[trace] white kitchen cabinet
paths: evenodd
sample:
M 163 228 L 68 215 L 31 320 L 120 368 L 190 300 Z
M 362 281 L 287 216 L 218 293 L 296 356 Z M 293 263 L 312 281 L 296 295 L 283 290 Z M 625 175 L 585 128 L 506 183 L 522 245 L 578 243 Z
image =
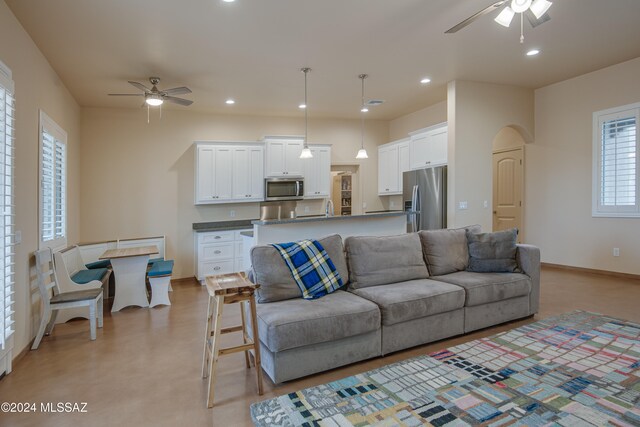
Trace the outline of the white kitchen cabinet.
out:
M 399 152 L 397 144 L 386 144 L 378 148 L 378 195 L 390 195 L 399 194 L 401 190 L 399 183 Z
M 303 163 L 305 159 L 300 159 L 300 155 L 303 148 L 303 139 L 297 138 L 284 138 L 280 137 L 276 138 L 266 137 L 264 138 L 266 148 L 265 161 L 266 177 L 272 177 L 303 176 Z
M 232 151 L 231 147 L 225 146 L 220 146 L 198 145 L 196 152 L 196 204 L 226 202 L 232 199 Z
M 410 150 L 410 139 L 398 141 L 398 156 L 399 172 L 398 183 L 399 191 L 402 192 L 403 188 L 403 173 L 411 170 L 410 161 L 411 163 Z
M 304 198 L 326 198 L 330 196 L 331 174 L 331 147 L 328 145 L 308 145 L 313 155 L 312 159 L 304 159 L 303 164 L 305 183 Z
M 446 124 L 442 124 L 411 133 L 410 152 L 410 157 L 411 161 L 410 165 L 412 170 L 426 168 L 424 167 L 438 166 L 447 164 L 447 146 L 448 133 Z
M 196 232 L 196 276 L 199 281 L 203 281 L 207 275 L 215 275 L 226 274 L 243 271 L 243 256 L 241 231 L 251 231 L 252 229 L 244 230 L 232 230 L 204 232 Z
M 196 142 L 196 151 L 195 196 L 195 204 L 207 204 L 261 201 L 264 197 L 264 148 L 262 144 L 250 143 L 240 143 Z
M 233 191 L 233 199 L 239 201 L 259 201 L 264 199 L 264 148 L 261 146 L 243 146 L 233 148 L 233 162 L 232 166 L 233 172 L 233 181 L 232 185 Z

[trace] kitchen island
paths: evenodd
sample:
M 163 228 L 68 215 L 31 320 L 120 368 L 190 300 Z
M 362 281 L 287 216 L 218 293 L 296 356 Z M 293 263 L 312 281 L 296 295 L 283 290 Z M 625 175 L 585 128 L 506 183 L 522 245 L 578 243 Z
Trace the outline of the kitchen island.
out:
M 293 218 L 266 220 L 253 220 L 253 233 L 242 233 L 245 269 L 250 268 L 250 258 L 249 253 L 251 246 L 295 241 L 305 239 L 316 239 L 333 234 L 339 234 L 344 239 L 351 236 L 385 236 L 403 234 L 407 231 L 407 217 L 414 213 L 405 211 L 390 211 L 348 216 L 327 216 L 323 215 Z

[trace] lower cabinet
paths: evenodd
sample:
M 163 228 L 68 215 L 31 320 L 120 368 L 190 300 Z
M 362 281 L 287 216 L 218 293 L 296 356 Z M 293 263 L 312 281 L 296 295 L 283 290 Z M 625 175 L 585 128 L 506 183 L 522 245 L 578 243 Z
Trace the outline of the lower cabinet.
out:
M 250 231 L 253 229 L 247 229 L 243 230 L 214 231 L 210 232 L 196 232 L 196 276 L 199 281 L 203 281 L 206 276 L 214 275 L 227 274 L 243 271 L 243 242 L 240 232 L 245 231 Z

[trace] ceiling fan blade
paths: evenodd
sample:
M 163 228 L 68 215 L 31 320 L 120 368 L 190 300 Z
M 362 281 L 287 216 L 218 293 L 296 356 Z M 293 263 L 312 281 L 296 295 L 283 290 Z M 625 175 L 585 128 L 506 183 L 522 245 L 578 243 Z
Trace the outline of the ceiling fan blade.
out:
M 190 106 L 193 102 L 193 101 L 181 98 L 179 98 L 171 96 L 165 96 L 162 98 L 166 101 L 185 106 Z
M 128 81 L 128 83 L 141 90 L 145 92 L 148 92 L 152 90 L 148 88 L 144 85 L 138 82 L 130 81 Z
M 163 90 L 161 91 L 165 94 L 171 96 L 178 95 L 182 95 L 192 93 L 192 91 L 187 87 L 182 86 L 184 87 L 179 87 Z
M 482 16 L 496 10 L 497 9 L 507 2 L 507 0 L 500 0 L 487 7 L 461 22 L 456 25 L 445 32 L 446 34 L 450 34 L 455 33 L 464 28 Z
M 144 96 L 144 94 L 108 94 L 108 96 Z
M 550 20 L 551 18 L 549 14 L 547 13 L 543 14 L 540 18 L 536 18 L 535 14 L 534 14 L 530 9 L 525 12 L 525 14 L 529 22 L 533 28 L 534 28 Z

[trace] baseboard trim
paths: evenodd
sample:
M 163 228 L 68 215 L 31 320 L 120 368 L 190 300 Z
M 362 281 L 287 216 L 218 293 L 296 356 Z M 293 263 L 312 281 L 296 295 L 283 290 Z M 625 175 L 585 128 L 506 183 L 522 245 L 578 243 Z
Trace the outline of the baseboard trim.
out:
M 31 347 L 35 338 L 31 340 L 30 340 L 27 346 L 18 353 L 12 360 L 12 371 L 14 371 L 18 363 L 31 351 Z
M 542 267 L 556 269 L 579 272 L 588 273 L 606 276 L 613 277 L 636 280 L 640 280 L 640 275 L 618 272 L 603 270 L 594 269 L 579 267 L 557 264 L 542 262 L 541 265 Z

